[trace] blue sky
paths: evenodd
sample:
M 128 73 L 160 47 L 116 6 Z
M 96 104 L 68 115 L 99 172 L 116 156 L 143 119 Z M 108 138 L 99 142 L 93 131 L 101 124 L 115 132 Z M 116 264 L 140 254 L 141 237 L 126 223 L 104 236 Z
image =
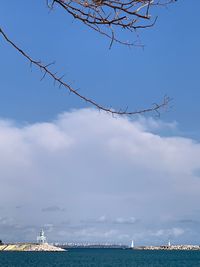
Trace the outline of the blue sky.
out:
M 66 74 L 65 79 L 82 93 L 93 98 L 99 103 L 116 108 L 122 108 L 127 106 L 131 109 L 146 107 L 155 102 L 160 102 L 165 94 L 173 98 L 173 106 L 168 113 L 162 114 L 162 119 L 170 121 L 176 120 L 185 133 L 199 138 L 199 126 L 196 119 L 199 113 L 199 87 L 198 76 L 200 60 L 199 51 L 200 39 L 198 31 L 198 1 L 193 1 L 194 5 L 189 1 L 180 1 L 166 9 L 157 9 L 153 11 L 160 16 L 156 26 L 151 29 L 139 32 L 141 41 L 145 45 L 145 49 L 137 48 L 130 49 L 126 47 L 114 44 L 111 50 L 108 49 L 109 41 L 68 16 L 58 8 L 51 12 L 45 7 L 45 1 L 35 1 L 31 3 L 22 0 L 19 4 L 15 2 L 3 1 L 1 7 L 1 24 L 9 36 L 35 58 L 48 63 L 55 60 L 56 64 L 53 68 L 61 74 Z M 68 93 L 52 86 L 52 82 L 48 78 L 40 83 L 40 74 L 35 68 L 31 71 L 27 62 L 1 39 L 1 79 L 0 83 L 1 89 L 1 116 L 18 120 L 31 122 L 52 119 L 59 113 L 74 108 L 80 108 L 88 106 L 74 96 L 69 97 Z M 123 35 L 126 39 L 135 40 L 136 36 L 132 34 Z
M 174 242 L 200 242 L 198 235 L 200 218 L 198 205 L 199 201 L 200 151 L 199 96 L 200 43 L 198 14 L 200 6 L 198 1 L 178 1 L 167 9 L 157 9 L 153 12 L 159 15 L 159 19 L 153 28 L 139 32 L 139 37 L 145 48 L 130 48 L 116 44 L 109 51 L 109 41 L 71 18 L 58 8 L 50 12 L 43 1 L 8 1 L 2 0 L 0 12 L 0 24 L 9 37 L 33 57 L 47 63 L 57 61 L 51 69 L 65 75 L 66 81 L 83 94 L 94 99 L 99 103 L 116 108 L 140 109 L 162 100 L 165 94 L 174 99 L 167 112 L 162 112 L 160 119 L 156 118 L 154 114 L 149 114 L 145 117 L 117 118 L 96 111 L 76 97 L 55 86 L 49 77 L 40 82 L 41 74 L 34 66 L 31 70 L 28 62 L 1 38 L 0 43 L 0 152 L 0 199 L 0 229 L 3 234 L 2 239 L 8 241 L 25 241 L 34 239 L 38 230 L 43 226 L 48 233 L 49 239 L 53 241 L 106 241 L 128 243 L 132 238 L 139 244 L 160 244 L 170 239 Z M 123 33 L 124 39 L 137 40 L 136 35 Z

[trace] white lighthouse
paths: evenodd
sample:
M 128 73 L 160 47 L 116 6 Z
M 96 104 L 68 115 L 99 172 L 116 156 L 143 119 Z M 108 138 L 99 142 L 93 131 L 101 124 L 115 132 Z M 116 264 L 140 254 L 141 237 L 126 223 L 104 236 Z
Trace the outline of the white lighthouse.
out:
M 132 239 L 131 245 L 131 249 L 135 248 L 134 247 L 134 241 Z
M 42 229 L 39 234 L 39 236 L 37 236 L 37 243 L 42 244 L 47 243 L 46 236 L 45 237 L 44 233 L 43 229 Z

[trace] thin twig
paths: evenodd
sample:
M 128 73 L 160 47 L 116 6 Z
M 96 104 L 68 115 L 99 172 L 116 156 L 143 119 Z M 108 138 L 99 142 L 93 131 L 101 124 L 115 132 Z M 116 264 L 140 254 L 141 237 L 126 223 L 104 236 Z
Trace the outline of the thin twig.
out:
M 42 79 L 47 75 L 48 75 L 53 79 L 54 83 L 58 82 L 60 88 L 62 86 L 66 88 L 69 92 L 74 94 L 86 102 L 89 103 L 94 106 L 100 110 L 110 113 L 113 115 L 115 114 L 120 115 L 131 115 L 140 114 L 148 112 L 158 111 L 162 108 L 167 106 L 170 100 L 169 97 L 165 96 L 162 103 L 160 104 L 153 105 L 152 107 L 144 109 L 133 111 L 127 111 L 127 109 L 117 111 L 111 108 L 107 108 L 88 98 L 78 92 L 78 91 L 62 80 L 63 76 L 61 77 L 57 76 L 57 74 L 52 72 L 49 68 L 49 66 L 53 64 L 52 63 L 48 64 L 44 64 L 40 61 L 38 61 L 32 58 L 19 47 L 12 41 L 11 41 L 3 30 L 4 29 L 0 28 L 0 33 L 9 44 L 13 47 L 30 62 L 31 65 L 34 65 L 44 72 Z
M 114 41 L 126 45 L 133 45 L 133 43 L 128 43 L 118 38 L 116 32 L 119 32 L 119 30 L 126 30 L 131 32 L 137 29 L 143 29 L 148 28 L 154 26 L 156 19 L 151 17 L 150 13 L 150 9 L 157 6 L 166 6 L 173 2 L 177 0 L 46 0 L 48 8 L 52 9 L 56 4 L 66 11 L 69 14 L 89 27 L 111 39 L 110 46 L 111 47 Z

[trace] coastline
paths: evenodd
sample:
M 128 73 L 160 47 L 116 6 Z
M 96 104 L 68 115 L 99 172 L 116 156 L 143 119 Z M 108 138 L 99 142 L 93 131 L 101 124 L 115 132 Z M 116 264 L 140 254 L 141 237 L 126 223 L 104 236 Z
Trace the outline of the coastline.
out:
M 132 248 L 130 249 L 137 250 L 187 250 L 189 251 L 194 250 L 200 250 L 200 245 L 171 245 L 169 246 L 163 245 L 159 246 L 140 246 Z
M 15 244 L 4 244 L 0 245 L 0 252 L 9 251 L 27 251 L 25 252 L 32 251 L 44 251 L 61 252 L 65 252 L 66 250 L 62 248 L 47 244 L 47 243 L 42 244 L 30 243 L 17 243 Z

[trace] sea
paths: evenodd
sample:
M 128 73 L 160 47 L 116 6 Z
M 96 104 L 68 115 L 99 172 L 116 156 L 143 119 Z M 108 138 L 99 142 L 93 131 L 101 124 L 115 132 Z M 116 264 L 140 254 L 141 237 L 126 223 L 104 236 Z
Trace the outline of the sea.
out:
M 70 249 L 66 252 L 0 252 L 0 267 L 162 267 L 200 267 L 200 251 L 140 251 L 128 249 L 96 249 Z

